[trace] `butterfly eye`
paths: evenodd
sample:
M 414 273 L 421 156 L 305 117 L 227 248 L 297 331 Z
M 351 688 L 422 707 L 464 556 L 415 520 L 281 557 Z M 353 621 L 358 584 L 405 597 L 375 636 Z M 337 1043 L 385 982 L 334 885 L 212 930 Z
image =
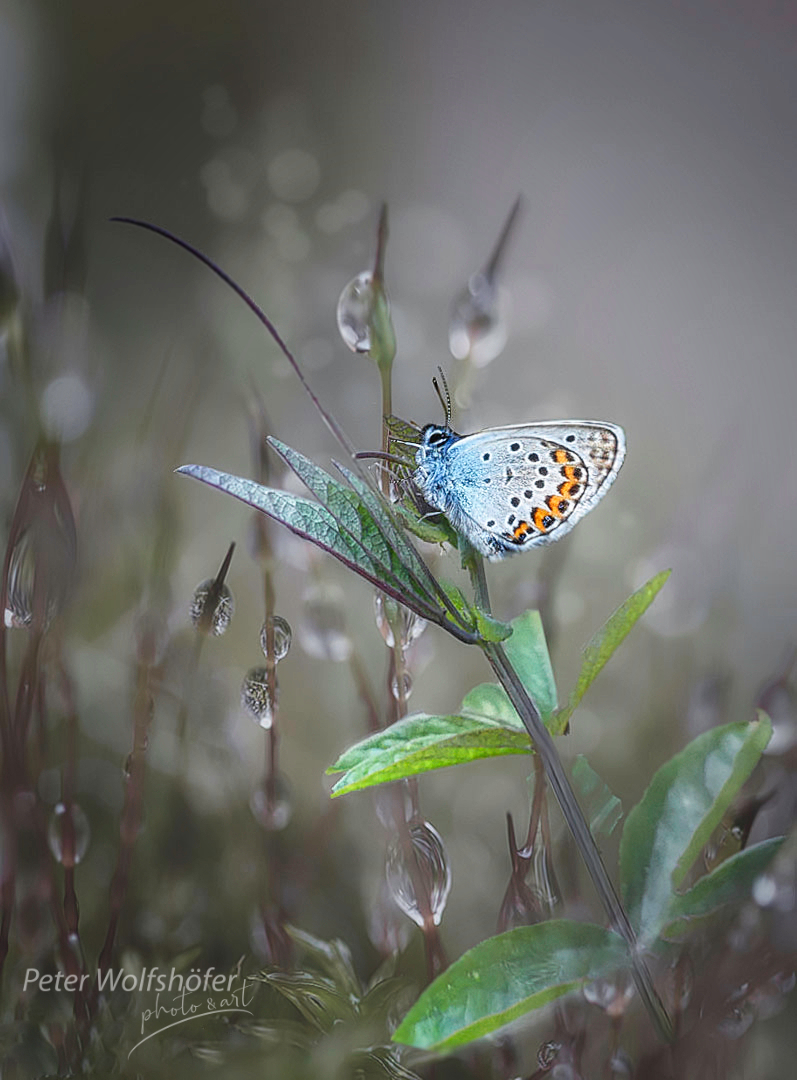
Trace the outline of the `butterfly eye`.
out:
M 450 439 L 451 435 L 450 431 L 438 428 L 431 428 L 425 435 L 426 444 L 431 447 L 438 447 L 443 445 Z

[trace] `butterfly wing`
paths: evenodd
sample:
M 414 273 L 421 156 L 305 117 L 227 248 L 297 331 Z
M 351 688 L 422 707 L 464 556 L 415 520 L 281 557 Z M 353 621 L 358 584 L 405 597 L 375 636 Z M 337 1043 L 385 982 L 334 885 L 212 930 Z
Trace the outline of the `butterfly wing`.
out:
M 621 427 L 601 422 L 575 420 L 546 422 L 490 429 L 458 439 L 448 450 L 449 466 L 459 513 L 468 524 L 464 530 L 484 553 L 498 558 L 527 547 L 549 543 L 565 535 L 601 499 L 613 482 L 625 456 L 625 438 Z

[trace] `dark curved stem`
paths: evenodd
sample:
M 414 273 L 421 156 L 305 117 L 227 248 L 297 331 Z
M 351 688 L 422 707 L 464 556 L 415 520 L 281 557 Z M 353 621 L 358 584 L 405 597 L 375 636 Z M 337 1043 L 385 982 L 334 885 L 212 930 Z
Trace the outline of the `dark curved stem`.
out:
M 612 926 L 628 944 L 634 982 L 662 1040 L 671 1041 L 673 1036 L 672 1022 L 656 990 L 650 973 L 638 949 L 636 935 L 601 858 L 600 852 L 579 805 L 551 736 L 544 724 L 537 708 L 523 685 L 500 644 L 486 643 L 481 647 L 518 713 L 532 740 L 543 765 L 546 775 Z

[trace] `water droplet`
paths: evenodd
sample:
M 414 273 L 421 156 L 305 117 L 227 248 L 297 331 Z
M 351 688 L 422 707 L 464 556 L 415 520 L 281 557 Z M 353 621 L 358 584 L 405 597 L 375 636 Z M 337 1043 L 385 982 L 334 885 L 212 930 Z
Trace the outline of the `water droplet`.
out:
M 534 893 L 538 896 L 541 909 L 549 915 L 561 904 L 560 890 L 547 845 L 538 841 L 534 847 L 530 885 Z
M 276 702 L 276 691 L 273 698 L 269 682 L 270 673 L 266 667 L 253 667 L 247 673 L 242 684 L 241 695 L 241 704 L 261 727 L 265 729 L 271 728 L 274 718 Z
M 344 611 L 344 593 L 338 586 L 327 584 L 313 585 L 304 593 L 302 617 L 298 625 L 298 636 L 301 647 L 307 654 L 316 658 L 340 662 L 346 662 L 352 654 L 353 645 L 346 629 Z
M 288 652 L 292 641 L 292 630 L 290 624 L 282 616 L 274 615 L 268 617 L 260 631 L 260 644 L 267 661 L 275 664 L 284 659 Z M 268 636 L 270 628 L 273 636 L 273 652 L 269 657 L 268 644 Z
M 475 367 L 486 367 L 502 352 L 507 340 L 507 328 L 505 314 L 507 299 L 505 291 L 496 285 L 495 280 L 480 272 L 471 276 L 467 286 L 454 301 L 449 326 L 449 349 L 454 357 L 461 360 L 468 358 Z
M 337 308 L 337 323 L 339 332 L 344 342 L 351 351 L 358 353 L 368 353 L 371 348 L 371 339 L 370 322 L 374 299 L 371 273 L 366 271 L 359 274 L 348 283 L 341 293 Z
M 271 790 L 267 790 L 262 786 L 258 786 L 252 794 L 250 801 L 250 809 L 255 819 L 261 827 L 268 831 L 279 831 L 285 828 L 292 816 L 293 808 L 290 787 L 285 777 L 280 773 L 275 779 Z
M 382 954 L 394 956 L 402 951 L 409 944 L 411 929 L 407 921 L 396 908 L 387 882 L 383 879 L 380 884 L 378 895 L 374 901 L 366 906 L 367 929 L 370 940 Z
M 397 628 L 404 651 L 422 635 L 427 626 L 426 620 L 412 612 L 401 604 L 381 592 L 376 592 L 374 598 L 374 605 L 376 624 L 388 648 L 393 648 L 395 644 L 393 627 Z
M 623 1078 L 631 1078 L 634 1074 L 634 1068 L 633 1063 L 627 1054 L 619 1048 L 613 1055 L 610 1061 L 610 1072 L 612 1077 Z
M 718 1031 L 727 1038 L 734 1040 L 743 1036 L 752 1025 L 755 1019 L 755 1012 L 748 1001 L 743 1001 L 733 1007 L 718 1026 Z
M 797 980 L 794 972 L 779 972 L 753 992 L 752 999 L 756 1016 L 758 1020 L 768 1019 L 782 1011 L 786 1004 L 786 999 L 793 989 Z
M 408 701 L 411 696 L 413 688 L 412 676 L 409 671 L 404 671 L 399 674 L 395 674 L 391 681 L 391 694 L 396 701 Z
M 552 1080 L 582 1080 L 581 1076 L 570 1063 L 564 1062 L 555 1064 L 551 1072 L 551 1076 Z
M 605 978 L 601 978 L 585 985 L 582 992 L 586 1001 L 603 1009 L 607 1009 L 615 999 L 618 991 L 616 985 L 612 980 Z
M 413 801 L 408 788 L 406 784 L 387 784 L 374 789 L 374 800 L 377 817 L 386 830 L 390 832 L 395 831 L 397 820 L 409 821 L 413 815 Z
M 795 882 L 786 875 L 779 875 L 776 867 L 756 879 L 753 885 L 752 892 L 753 899 L 758 906 L 764 908 L 771 908 L 784 913 L 795 909 Z
M 59 520 L 56 515 L 42 505 L 31 513 L 32 525 L 20 532 L 10 556 L 8 579 L 7 602 L 4 616 L 6 628 L 20 628 L 28 626 L 36 619 L 37 592 L 41 589 L 40 610 L 43 614 L 43 625 L 47 627 L 65 600 L 70 584 L 75 555 L 74 540 L 71 523 Z M 37 490 L 36 501 L 49 499 L 44 481 L 39 485 L 34 476 L 33 483 Z
M 235 602 L 230 589 L 225 583 L 216 588 L 214 579 L 207 579 L 198 585 L 191 600 L 190 615 L 193 625 L 200 630 L 208 628 L 214 636 L 220 636 L 228 629 L 235 610 Z
M 562 1048 L 562 1044 L 554 1040 L 548 1040 L 540 1045 L 537 1052 L 537 1061 L 539 1068 L 545 1070 L 550 1069 Z
M 71 442 L 83 434 L 90 422 L 94 407 L 94 395 L 82 377 L 76 374 L 67 374 L 54 379 L 44 389 L 41 400 L 41 415 L 48 432 L 62 442 Z
M 443 841 L 436 829 L 427 822 L 417 822 L 409 827 L 409 835 L 418 871 L 428 893 L 432 919 L 435 925 L 439 925 L 446 905 L 451 886 L 451 870 Z M 401 841 L 397 839 L 391 843 L 388 851 L 385 870 L 388 886 L 398 907 L 419 926 L 424 926 L 424 919 L 417 901 L 412 876 L 406 866 Z
M 48 828 L 48 841 L 50 849 L 55 859 L 67 868 L 80 864 L 88 848 L 90 836 L 90 828 L 87 817 L 78 804 L 72 802 L 69 813 L 64 803 L 59 803 L 55 806 Z

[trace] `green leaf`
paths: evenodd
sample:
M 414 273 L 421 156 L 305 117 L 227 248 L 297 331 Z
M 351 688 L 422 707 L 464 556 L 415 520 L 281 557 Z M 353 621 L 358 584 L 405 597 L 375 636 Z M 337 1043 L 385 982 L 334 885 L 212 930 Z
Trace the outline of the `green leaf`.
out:
M 546 721 L 557 708 L 557 691 L 540 613 L 535 610 L 529 610 L 511 621 L 512 634 L 503 648 L 522 683 Z
M 627 963 L 626 946 L 618 935 L 595 925 L 567 920 L 553 920 L 528 927 L 521 927 L 483 942 L 464 954 L 427 988 L 410 1010 L 394 1034 L 394 1041 L 422 1048 L 448 1051 L 491 1033 L 511 1021 Z
M 574 784 L 581 796 L 581 802 L 593 836 L 597 839 L 602 836 L 610 836 L 621 818 L 623 813 L 621 801 L 611 791 L 601 778 L 591 767 L 583 755 L 578 755 L 574 761 L 571 773 Z
M 735 723 L 712 729 L 700 736 L 658 770 L 639 804 L 629 813 L 623 832 L 620 849 L 621 888 L 631 922 L 643 942 L 650 942 L 658 935 L 665 921 L 673 895 L 758 761 L 771 736 L 771 722 L 759 711 L 759 720 L 748 723 Z
M 482 641 L 491 642 L 499 642 L 507 640 L 513 633 L 512 626 L 484 612 L 479 607 L 474 606 L 473 610 L 475 614 L 477 631 Z
M 468 692 L 463 700 L 460 712 L 466 715 L 489 719 L 501 724 L 505 727 L 522 731 L 526 730 L 518 714 L 503 687 L 495 683 L 485 683 L 478 685 Z
M 525 730 L 509 730 L 502 724 L 485 717 L 463 716 L 431 716 L 424 714 L 413 714 L 382 730 L 371 735 L 344 752 L 326 772 L 346 774 L 336 782 L 332 792 L 333 797 L 413 775 L 482 758 L 530 752 L 530 740 Z
M 408 530 L 424 542 L 437 544 L 448 543 L 456 548 L 457 544 L 456 533 L 452 530 L 446 519 L 439 514 L 432 518 L 420 518 L 414 508 L 410 508 L 402 503 L 397 503 L 393 508 Z
M 711 872 L 703 877 L 687 892 L 673 897 L 668 910 L 667 921 L 660 935 L 669 940 L 677 940 L 691 933 L 699 923 L 714 915 L 724 906 L 749 898 L 755 880 L 764 872 L 784 841 L 785 837 L 777 837 L 759 843 L 737 853 L 727 859 Z
M 566 705 L 557 711 L 554 724 L 550 726 L 553 734 L 562 734 L 566 729 L 571 716 L 591 684 L 636 623 L 648 608 L 670 575 L 670 571 L 666 570 L 656 575 L 627 599 L 591 639 L 584 650 L 581 670 L 576 684 Z
M 476 634 L 455 621 L 442 602 L 431 597 L 430 592 L 420 586 L 418 576 L 404 564 L 394 548 L 388 543 L 365 505 L 355 492 L 349 490 L 309 462 L 312 469 L 305 470 L 316 490 L 323 491 L 335 512 L 316 502 L 205 466 L 185 465 L 176 470 L 229 494 L 286 526 L 289 530 L 315 544 L 367 580 L 429 621 L 439 624 L 461 640 L 471 644 L 477 640 Z

